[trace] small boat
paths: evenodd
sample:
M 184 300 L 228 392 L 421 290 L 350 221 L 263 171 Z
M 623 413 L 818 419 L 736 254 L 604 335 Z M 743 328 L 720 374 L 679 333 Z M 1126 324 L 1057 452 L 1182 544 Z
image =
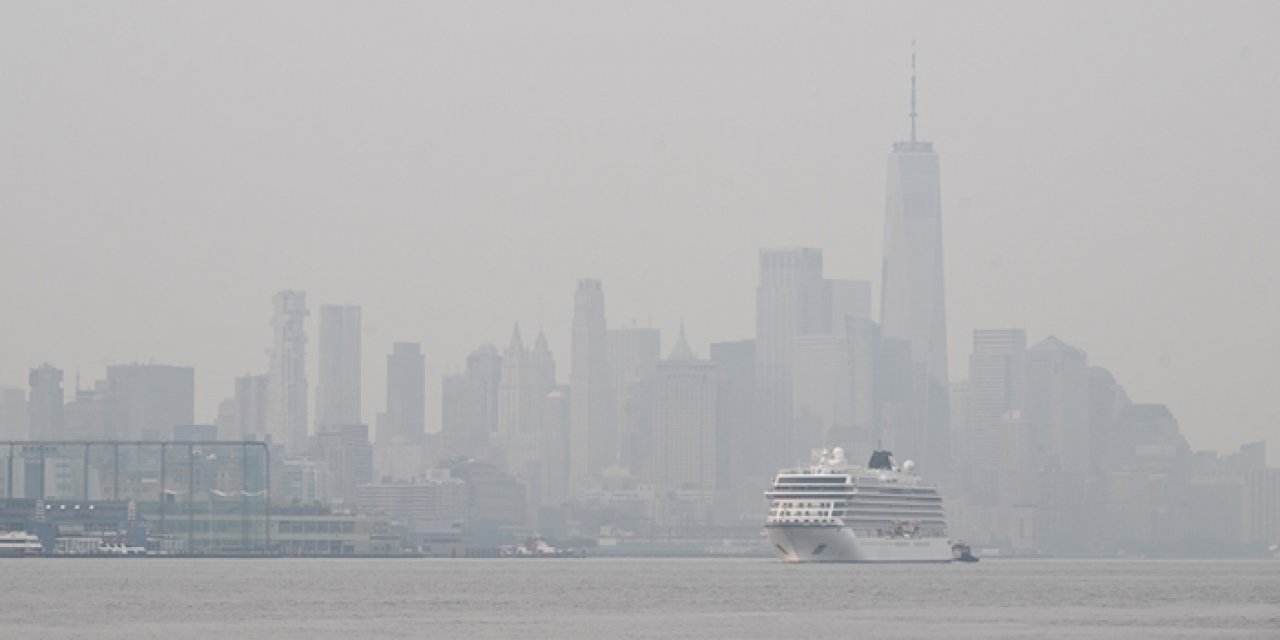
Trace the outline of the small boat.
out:
M 0 534 L 0 557 L 22 557 L 44 555 L 44 547 L 37 536 L 23 531 L 11 531 Z
M 958 542 L 952 545 L 952 557 L 953 561 L 962 562 L 978 562 L 980 559 L 972 554 L 970 546 L 962 542 Z
M 556 558 L 585 557 L 585 551 L 573 548 L 559 548 L 549 545 L 542 537 L 531 537 L 517 545 L 501 548 L 501 557 L 523 557 Z

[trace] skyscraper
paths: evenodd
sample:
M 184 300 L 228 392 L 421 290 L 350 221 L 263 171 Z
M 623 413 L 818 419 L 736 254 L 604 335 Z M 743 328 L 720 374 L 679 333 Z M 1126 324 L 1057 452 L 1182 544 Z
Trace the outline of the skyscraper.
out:
M 545 398 L 556 386 L 555 362 L 544 334 L 541 329 L 532 348 L 525 348 L 517 325 L 501 359 L 501 378 L 499 386 L 498 411 L 498 431 L 504 435 L 503 443 L 507 446 L 522 445 L 536 442 L 543 420 Z
M 881 322 L 884 336 L 909 341 L 914 361 L 925 363 L 930 376 L 939 381 L 947 381 L 947 362 L 943 254 L 940 202 L 939 161 L 931 142 L 916 140 L 916 81 L 914 73 L 915 61 L 913 52 L 913 66 L 909 141 L 895 143 L 889 157 L 882 280 Z
M 881 325 L 884 338 L 902 340 L 909 344 L 911 361 L 919 368 L 915 405 L 919 408 L 915 413 L 924 424 L 911 425 L 911 430 L 924 436 L 920 451 L 900 452 L 925 461 L 933 468 L 943 468 L 949 461 L 948 378 L 943 252 L 940 200 L 939 161 L 931 142 L 917 140 L 915 56 L 913 51 L 911 87 L 910 136 L 907 141 L 895 143 L 888 160 L 887 185 L 881 300 Z
M 655 373 L 651 444 L 644 475 L 654 484 L 667 490 L 680 489 L 708 492 L 715 489 L 717 474 L 717 449 L 716 442 L 718 419 L 719 365 L 714 362 L 696 359 L 686 340 L 682 326 L 680 335 L 669 357 L 658 364 Z
M 536 503 L 557 504 L 565 497 L 568 468 L 568 427 L 569 405 L 566 386 L 557 385 L 555 362 L 544 333 L 541 328 L 529 356 L 534 400 L 532 425 L 537 473 L 525 479 L 530 486 L 530 496 Z
M 393 343 L 392 353 L 387 356 L 387 398 L 384 419 L 379 425 L 377 437 L 380 444 L 421 444 L 425 438 L 425 359 L 418 343 Z
M 277 293 L 273 298 L 273 343 L 268 352 L 270 384 L 268 395 L 270 410 L 268 420 L 269 434 L 276 444 L 282 444 L 292 451 L 302 452 L 306 449 L 308 436 L 307 403 L 306 349 L 305 320 L 308 314 L 304 292 L 288 290 Z
M 320 310 L 319 339 L 319 377 L 316 402 L 316 418 L 317 432 L 338 426 L 362 424 L 361 401 L 361 308 L 354 305 L 321 305 Z
M 502 358 L 492 344 L 485 344 L 473 351 L 467 358 L 465 374 L 465 393 L 464 410 L 466 429 L 485 438 L 498 429 L 499 396 L 502 371 Z
M 56 440 L 65 438 L 63 413 L 65 397 L 62 385 L 63 371 L 46 363 L 29 371 L 28 427 L 30 439 Z
M 315 454 L 326 466 L 328 485 L 326 493 L 331 501 L 339 501 L 348 506 L 353 505 L 360 486 L 373 481 L 373 451 L 368 438 L 368 425 L 356 425 L 345 425 L 317 432 Z
M 99 381 L 92 388 L 81 389 L 77 383 L 74 399 L 64 405 L 64 436 L 68 439 L 102 440 L 121 439 L 127 432 L 128 415 L 126 406 L 107 390 L 107 381 Z
M 842 335 L 810 335 L 796 337 L 793 346 L 792 388 L 794 432 L 812 448 L 851 447 L 854 443 L 854 421 L 855 361 L 852 340 Z
M 568 476 L 569 442 L 571 403 L 569 396 L 570 391 L 568 385 L 560 385 L 548 392 L 542 402 L 542 415 L 538 449 L 541 466 L 541 477 L 539 481 L 540 497 L 544 504 L 560 504 L 569 494 Z
M 755 411 L 756 392 L 755 373 L 756 363 L 754 339 L 730 342 L 712 343 L 710 347 L 710 360 L 720 366 L 719 378 L 717 428 L 717 488 L 720 494 L 717 498 L 721 513 L 728 520 L 756 511 L 763 513 L 763 502 L 759 498 L 758 486 L 763 486 L 777 469 L 768 467 L 762 460 L 764 452 Z
M 997 471 L 1001 458 L 1000 435 L 1006 418 L 1014 413 L 1020 413 L 1024 405 L 1026 340 L 1025 331 L 1021 329 L 974 330 L 974 346 L 970 357 L 969 378 L 966 389 L 967 412 L 963 437 L 965 461 L 971 469 L 970 492 L 980 503 L 991 504 L 997 499 L 996 490 Z
M 540 491 L 541 471 L 539 467 L 537 424 L 540 420 L 542 405 L 537 401 L 532 357 L 529 349 L 525 347 L 518 325 L 513 328 L 512 337 L 503 352 L 502 359 L 498 403 L 498 428 L 492 443 L 496 453 L 500 453 L 501 465 L 506 471 L 522 479 L 535 495 Z
M 549 348 L 544 332 L 540 330 L 530 354 L 532 378 L 536 397 L 540 406 L 543 399 L 550 393 L 557 388 L 556 366 L 553 355 Z
M 1083 473 L 1089 471 L 1092 465 L 1090 441 L 1089 402 L 1090 384 L 1086 354 L 1083 350 L 1069 345 L 1055 337 L 1048 337 L 1026 351 L 1026 380 L 1024 414 L 1036 433 L 1037 445 L 1045 456 L 1044 463 L 1046 467 L 1070 473 Z
M 236 377 L 233 403 L 235 428 L 233 433 L 222 433 L 222 437 L 231 438 L 262 439 L 268 431 L 270 377 L 266 375 L 247 375 Z
M 817 444 L 795 437 L 792 431 L 792 364 L 794 341 L 797 336 L 828 332 L 830 328 L 830 301 L 822 274 L 823 266 L 821 250 L 812 248 L 761 249 L 759 283 L 757 288 L 756 349 L 757 419 L 761 420 L 760 431 L 767 464 L 774 469 L 807 459 L 806 451 Z
M 660 330 L 632 326 L 608 330 L 608 362 L 610 370 L 610 388 L 613 393 L 612 403 L 618 435 L 618 458 L 621 465 L 630 469 L 633 474 L 639 474 L 642 461 L 648 449 L 647 437 L 650 431 L 652 403 L 652 383 L 657 366 L 661 358 L 660 345 Z
M 1093 535 L 1090 514 L 1092 498 L 1101 497 L 1089 491 L 1092 466 L 1090 446 L 1089 403 L 1090 384 L 1086 352 L 1050 336 L 1027 350 L 1023 416 L 1032 435 L 1039 493 L 1034 499 L 1038 505 L 1039 541 L 1046 548 L 1083 552 L 1089 549 Z
M 876 400 L 876 356 L 879 350 L 880 332 L 878 324 L 866 317 L 850 316 L 845 319 L 845 334 L 848 338 L 853 352 L 853 380 L 854 384 L 853 397 L 853 417 L 854 435 L 862 437 L 867 446 L 874 445 L 880 436 L 876 428 L 875 414 Z M 869 455 L 870 451 L 860 450 L 855 442 L 845 445 L 847 455 L 857 455 L 857 459 Z
M 610 400 L 607 333 L 604 309 L 604 296 L 601 281 L 592 279 L 583 279 L 578 282 L 575 300 L 572 334 L 569 457 L 569 482 L 571 491 L 581 491 L 587 479 L 615 463 L 617 452 L 617 434 Z
M 175 426 L 194 424 L 194 369 L 189 367 L 149 364 L 112 365 L 107 369 L 106 390 L 124 410 L 125 420 L 123 433 L 116 434 L 112 437 L 126 439 L 167 439 Z
M 499 393 L 498 430 L 505 435 L 514 435 L 532 431 L 535 413 L 541 413 L 541 404 L 536 402 L 531 354 L 524 346 L 517 324 L 508 345 L 503 353 L 501 378 Z

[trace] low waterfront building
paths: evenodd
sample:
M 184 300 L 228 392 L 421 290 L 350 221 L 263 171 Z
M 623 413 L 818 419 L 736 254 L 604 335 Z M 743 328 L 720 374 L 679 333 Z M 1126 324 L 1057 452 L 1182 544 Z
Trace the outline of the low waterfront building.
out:
M 272 514 L 272 547 L 278 554 L 289 556 L 303 556 L 384 555 L 399 552 L 401 546 L 399 536 L 391 532 L 390 517 L 379 515 L 324 513 L 317 510 L 292 509 L 279 511 Z

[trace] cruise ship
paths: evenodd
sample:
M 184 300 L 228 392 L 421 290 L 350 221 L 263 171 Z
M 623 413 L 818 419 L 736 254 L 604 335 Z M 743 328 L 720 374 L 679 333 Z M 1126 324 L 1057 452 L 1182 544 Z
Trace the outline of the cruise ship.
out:
M 770 543 L 780 558 L 787 562 L 950 562 L 953 558 L 941 497 L 935 484 L 923 481 L 915 472 L 913 463 L 907 460 L 898 466 L 889 451 L 876 450 L 865 467 L 849 464 L 841 447 L 815 452 L 813 461 L 807 467 L 778 473 L 766 496 L 771 502 L 765 529 Z

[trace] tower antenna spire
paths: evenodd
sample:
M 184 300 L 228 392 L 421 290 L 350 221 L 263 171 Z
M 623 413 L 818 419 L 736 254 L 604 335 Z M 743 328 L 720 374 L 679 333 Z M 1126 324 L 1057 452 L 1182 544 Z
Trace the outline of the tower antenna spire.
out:
M 910 105 L 911 109 L 909 114 L 911 127 L 910 136 L 910 143 L 917 143 L 916 126 L 917 115 L 916 106 L 916 42 L 914 37 L 912 41 L 911 64 L 912 73 L 911 78 L 911 98 Z

